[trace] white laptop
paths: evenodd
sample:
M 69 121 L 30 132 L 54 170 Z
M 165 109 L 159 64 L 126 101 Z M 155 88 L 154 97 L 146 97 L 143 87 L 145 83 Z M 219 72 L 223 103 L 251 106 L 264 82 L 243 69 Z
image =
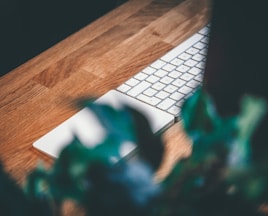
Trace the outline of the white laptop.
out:
M 108 92 L 93 103 L 100 103 L 109 104 L 114 107 L 118 108 L 125 104 L 134 108 L 143 113 L 148 119 L 154 133 L 160 133 L 170 126 L 175 122 L 179 120 L 180 112 L 180 108 L 184 100 L 195 91 L 198 86 L 202 84 L 202 80 L 206 57 L 207 46 L 208 40 L 209 24 L 182 43 L 132 77 L 117 88 Z M 101 126 L 94 114 L 89 109 L 83 109 L 43 136 L 34 142 L 33 146 L 37 149 L 52 157 L 57 158 L 64 147 L 71 142 L 74 134 L 86 145 L 93 146 L 101 142 L 105 135 L 105 131 Z M 136 149 L 136 145 L 127 143 L 122 149 L 121 156 L 124 157 L 132 152 Z

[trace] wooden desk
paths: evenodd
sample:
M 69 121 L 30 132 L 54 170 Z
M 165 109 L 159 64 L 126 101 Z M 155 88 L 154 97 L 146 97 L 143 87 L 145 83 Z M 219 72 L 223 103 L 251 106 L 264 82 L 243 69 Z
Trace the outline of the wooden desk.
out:
M 32 148 L 32 143 L 41 136 L 75 113 L 74 102 L 77 98 L 83 98 L 91 96 L 100 96 L 110 89 L 116 87 L 150 63 L 178 44 L 206 23 L 209 15 L 209 0 L 130 0 L 130 1 L 97 20 L 43 53 L 0 78 L 0 158 L 4 164 L 5 168 L 18 182 L 22 183 L 27 172 L 33 169 L 40 159 L 44 161 L 49 165 L 53 163 L 52 159 Z M 180 126 L 176 124 L 165 132 L 163 136 L 166 141 L 167 151 L 167 156 L 162 169 L 159 172 L 159 176 L 163 176 L 178 157 L 190 153 L 189 143 L 182 132 Z

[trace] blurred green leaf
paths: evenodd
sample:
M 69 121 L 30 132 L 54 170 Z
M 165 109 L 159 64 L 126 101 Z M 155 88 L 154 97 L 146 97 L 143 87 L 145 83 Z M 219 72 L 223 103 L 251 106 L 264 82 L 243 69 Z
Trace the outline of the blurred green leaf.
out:
M 161 164 L 163 157 L 164 151 L 164 147 L 161 135 L 153 133 L 150 125 L 148 120 L 143 114 L 132 108 L 128 107 L 127 109 L 130 113 L 132 115 L 133 119 L 134 132 L 137 140 L 138 151 L 138 155 L 144 159 L 152 166 L 154 170 L 158 169 Z
M 223 118 L 217 113 L 216 108 L 212 100 L 205 90 L 200 88 L 191 96 L 187 99 L 183 105 L 182 110 L 182 120 L 183 126 L 186 132 L 193 142 L 192 154 L 191 157 L 200 162 L 206 158 L 208 159 L 214 157 L 220 157 L 224 160 L 229 148 L 229 144 L 235 139 L 237 130 L 237 116 L 232 116 Z
M 120 109 L 115 109 L 109 105 L 95 104 L 90 103 L 86 106 L 95 113 L 108 133 L 106 140 L 100 145 L 96 147 L 95 155 L 97 155 L 97 151 L 103 153 L 98 155 L 103 157 L 110 158 L 115 157 L 116 158 L 120 157 L 120 149 L 121 145 L 125 142 L 130 142 L 136 144 L 139 150 L 138 155 L 149 162 L 156 170 L 161 163 L 164 149 L 162 140 L 160 136 L 153 134 L 151 127 L 148 121 L 144 115 L 135 109 L 125 106 Z M 154 147 L 154 151 L 150 150 Z
M 49 171 L 45 170 L 42 163 L 39 163 L 39 164 L 36 169 L 31 172 L 27 177 L 27 180 L 25 185 L 24 186 L 24 190 L 28 197 L 29 197 L 32 199 L 33 199 L 46 196 L 49 197 L 49 188 L 48 179 Z
M 199 88 L 196 92 L 185 101 L 182 107 L 181 114 L 181 116 L 183 123 L 184 128 L 189 135 L 193 138 L 202 136 L 211 132 L 217 127 L 221 124 L 221 120 L 220 120 L 218 115 L 217 114 L 213 103 L 211 99 L 205 92 L 202 88 Z
M 83 199 L 83 194 L 86 186 L 83 181 L 89 167 L 91 156 L 91 149 L 86 147 L 76 138 L 74 138 L 73 142 L 69 145 L 63 149 L 57 160 L 56 160 L 50 175 L 49 182 L 50 180 L 50 189 L 56 201 L 59 202 L 67 198 L 72 198 L 79 201 L 79 200 Z
M 59 207 L 61 206 L 55 206 L 51 204 L 55 202 L 54 201 L 53 194 L 51 194 L 50 187 L 48 179 L 49 175 L 49 171 L 45 170 L 45 169 L 42 164 L 38 164 L 40 165 L 28 175 L 26 183 L 24 187 L 24 191 L 31 206 L 31 210 L 33 215 L 47 216 L 52 215 L 53 215 L 52 211 Z
M 91 155 L 92 159 L 90 160 L 95 161 L 96 161 L 104 163 L 109 163 L 113 164 L 119 161 L 122 157 L 120 149 L 123 143 L 121 139 L 118 140 L 115 136 L 107 136 L 105 140 L 100 144 L 102 145 L 98 145 L 92 149 Z
M 241 107 L 241 113 L 239 114 L 239 118 L 238 123 L 239 133 L 238 135 L 240 139 L 243 139 L 249 141 L 253 133 L 258 125 L 260 121 L 263 117 L 267 110 L 267 105 L 265 101 L 261 98 L 253 96 L 247 95 L 246 95 L 242 98 Z
M 193 141 L 192 153 L 190 157 L 178 162 L 171 173 L 163 182 L 165 189 L 166 197 L 172 201 L 177 200 L 179 206 L 183 202 L 180 210 L 173 206 L 173 211 L 179 211 L 187 206 L 190 208 L 197 209 L 203 205 L 210 206 L 205 212 L 209 211 L 213 212 L 213 207 L 209 203 L 218 197 L 221 201 L 225 200 L 231 206 L 232 202 L 240 203 L 247 206 L 250 213 L 252 213 L 257 201 L 266 196 L 263 189 L 267 189 L 267 175 L 261 172 L 265 169 L 257 167 L 250 163 L 251 157 L 250 139 L 266 110 L 266 105 L 263 100 L 252 96 L 245 96 L 242 101 L 241 106 L 241 113 L 236 116 L 222 117 L 218 115 L 213 102 L 207 93 L 201 88 L 186 100 L 182 108 L 182 120 L 185 131 Z M 218 209 L 225 206 L 219 202 L 214 202 Z M 232 213 L 239 212 L 243 212 L 236 208 Z M 227 191 L 234 191 L 231 194 Z M 233 188 L 232 190 L 228 190 L 228 188 Z M 207 209 L 202 206 L 201 209 Z
M 242 98 L 241 107 L 241 111 L 239 115 L 238 114 L 237 132 L 238 130 L 236 140 L 232 143 L 229 156 L 228 161 L 230 168 L 235 169 L 249 169 L 251 165 L 250 163 L 251 159 L 251 151 L 252 153 L 250 142 L 251 138 L 257 127 L 260 121 L 263 117 L 266 112 L 266 104 L 263 99 L 252 96 L 247 95 Z
M 103 126 L 106 130 L 108 132 L 109 136 L 112 136 L 118 140 L 118 142 L 126 141 L 127 140 L 135 142 L 136 141 L 134 127 L 132 117 L 130 113 L 124 107 L 120 109 L 116 109 L 108 105 L 92 103 L 90 103 L 86 106 L 95 113 Z

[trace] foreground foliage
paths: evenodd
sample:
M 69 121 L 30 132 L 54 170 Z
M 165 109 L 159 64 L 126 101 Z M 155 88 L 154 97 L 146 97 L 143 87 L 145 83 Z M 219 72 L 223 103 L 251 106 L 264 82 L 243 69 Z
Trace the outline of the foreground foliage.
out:
M 61 215 L 61 207 L 66 200 L 72 200 L 82 206 L 86 214 L 94 216 L 115 215 L 179 216 L 216 215 L 226 216 L 239 215 L 265 215 L 261 208 L 268 202 L 268 164 L 266 159 L 255 161 L 252 156 L 251 136 L 266 111 L 266 105 L 264 101 L 252 96 L 244 96 L 241 105 L 241 112 L 237 115 L 224 118 L 218 115 L 211 99 L 203 89 L 199 89 L 196 93 L 186 100 L 182 109 L 182 121 L 185 131 L 193 141 L 191 157 L 178 162 L 166 179 L 160 182 L 154 182 L 154 174 L 161 164 L 164 151 L 161 136 L 153 134 L 148 122 L 142 114 L 128 107 L 118 110 L 109 106 L 86 103 L 87 108 L 94 112 L 108 133 L 103 142 L 95 147 L 85 147 L 77 137 L 63 150 L 51 169 L 45 169 L 40 165 L 28 175 L 27 181 L 23 189 L 19 188 L 1 167 L 0 174 L 0 211 L 6 215 Z M 120 149 L 125 142 L 135 143 L 138 147 L 138 156 L 129 160 L 120 157 Z

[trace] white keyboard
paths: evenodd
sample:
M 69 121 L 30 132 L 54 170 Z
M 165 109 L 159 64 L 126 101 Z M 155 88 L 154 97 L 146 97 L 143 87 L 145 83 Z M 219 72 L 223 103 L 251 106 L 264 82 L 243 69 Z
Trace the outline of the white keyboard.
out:
M 209 37 L 209 24 L 203 28 L 185 41 L 154 62 L 121 85 L 115 90 L 117 90 L 129 96 L 137 99 L 145 103 L 172 114 L 177 120 L 179 119 L 181 106 L 184 100 L 194 92 L 202 83 Z

